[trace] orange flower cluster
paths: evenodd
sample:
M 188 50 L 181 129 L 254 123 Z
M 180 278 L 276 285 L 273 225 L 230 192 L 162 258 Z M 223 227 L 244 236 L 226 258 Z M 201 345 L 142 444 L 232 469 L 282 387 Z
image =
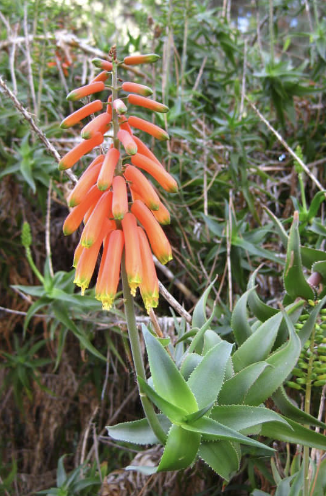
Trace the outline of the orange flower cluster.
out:
M 101 99 L 88 103 L 65 119 L 61 124 L 61 128 L 68 128 L 97 112 L 101 112 L 82 128 L 81 134 L 83 141 L 66 154 L 59 163 L 59 170 L 69 169 L 82 157 L 104 142 L 105 134 L 110 131 L 112 143 L 106 152 L 96 157 L 87 168 L 70 194 L 68 201 L 72 209 L 65 221 L 63 229 L 65 235 L 73 233 L 83 222 L 84 226 L 80 241 L 75 251 L 74 264 L 76 270 L 75 283 L 80 286 L 83 294 L 90 282 L 102 247 L 103 251 L 95 289 L 95 297 L 101 301 L 104 309 L 111 309 L 119 285 L 121 261 L 124 253 L 125 267 L 131 293 L 134 297 L 138 286 L 147 311 L 158 305 L 159 291 L 158 282 L 152 252 L 163 265 L 173 258 L 170 244 L 159 224 L 168 224 L 170 220 L 169 212 L 160 200 L 155 188 L 143 171 L 153 177 L 166 191 L 177 192 L 177 183 L 140 138 L 133 134 L 132 128 L 141 130 L 160 140 L 166 140 L 170 138 L 164 130 L 148 121 L 134 116 L 127 117 L 127 104 L 138 106 L 157 112 L 168 112 L 168 107 L 149 98 L 153 91 L 146 86 L 127 81 L 118 87 L 117 68 L 122 64 L 113 58 L 112 62 L 94 58 L 93 63 L 103 71 L 90 84 L 76 89 L 67 96 L 68 100 L 74 101 L 106 90 L 105 82 L 112 73 L 111 93 L 103 106 Z M 159 56 L 153 54 L 127 57 L 122 62 L 127 65 L 155 62 Z M 120 90 L 126 94 L 119 97 Z

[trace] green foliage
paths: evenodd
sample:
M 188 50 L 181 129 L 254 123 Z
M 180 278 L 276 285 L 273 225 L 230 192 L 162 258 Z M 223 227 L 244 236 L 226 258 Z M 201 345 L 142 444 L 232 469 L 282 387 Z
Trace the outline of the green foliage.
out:
M 196 300 L 191 329 L 174 317 L 176 335 L 159 341 L 145 330 L 151 378 L 141 384 L 142 392 L 163 412 L 156 415 L 168 439 L 161 461 L 153 468 L 137 468 L 148 473 L 192 466 L 199 457 L 228 483 L 230 492 L 250 491 L 254 495 L 274 493 L 294 495 L 302 492 L 302 455 L 283 454 L 283 441 L 325 448 L 323 439 L 303 426 L 326 427 L 317 418 L 321 388 L 325 383 L 325 230 L 323 215 L 325 192 L 317 190 L 311 180 L 249 106 L 246 95 L 325 187 L 324 90 L 326 83 L 325 4 L 312 1 L 309 16 L 303 5 L 289 0 L 273 1 L 273 22 L 268 23 L 269 2 L 257 6 L 236 2 L 180 1 L 155 3 L 142 0 L 140 4 L 64 3 L 40 0 L 27 4 L 27 29 L 31 36 L 29 48 L 24 41 L 24 3 L 3 1 L 1 11 L 8 24 L 2 21 L 0 71 L 11 90 L 17 84 L 17 97 L 62 156 L 72 146 L 73 130 L 66 141 L 57 125 L 70 110 L 64 94 L 94 77 L 88 60 L 98 55 L 93 49 L 108 51 L 115 42 L 122 57 L 134 52 L 160 52 L 162 64 L 153 69 L 139 68 L 134 81 L 153 86 L 156 100 L 162 99 L 172 109 L 168 115 L 154 118 L 161 127 L 167 124 L 171 138 L 169 145 L 155 144 L 155 150 L 182 187 L 170 202 L 172 224 L 166 230 L 176 258 L 169 266 L 174 278 L 158 273 L 167 288 L 189 312 Z M 109 429 L 110 437 L 134 444 L 158 444 L 146 420 L 120 423 L 127 418 L 140 418 L 137 408 L 119 407 L 130 383 L 129 354 L 120 302 L 112 315 L 104 315 L 90 290 L 84 298 L 75 293 L 71 268 L 73 246 L 59 234 L 67 212 L 64 200 L 68 192 L 54 162 L 22 116 L 1 91 L 0 142 L 1 302 L 1 366 L 0 426 L 4 432 L 1 448 L 0 491 L 23 493 L 28 475 L 53 470 L 59 459 L 57 484 L 46 480 L 26 489 L 26 494 L 51 485 L 43 494 L 93 494 L 99 490 L 99 475 L 92 464 L 64 470 L 62 453 L 80 450 L 92 401 L 92 387 L 102 399 L 96 423 L 100 432 L 109 411 L 121 412 Z M 79 397 L 87 399 L 79 404 L 71 391 L 55 398 L 57 404 L 74 404 L 68 418 L 46 438 L 55 422 L 45 419 L 49 408 L 45 400 L 53 394 L 47 381 L 62 368 L 72 371 Z M 311 463 L 311 491 L 316 496 L 325 494 L 325 463 Z M 16 413 L 33 416 L 25 405 L 33 405 L 33 415 L 44 427 L 32 441 L 27 427 L 15 419 Z M 90 455 L 135 466 L 123 456 L 112 456 L 101 437 Z M 46 204 L 50 178 L 53 185 L 49 215 L 52 261 L 44 244 Z M 279 439 L 277 462 L 268 463 L 267 448 Z M 311 385 L 310 413 L 302 411 L 299 406 Z M 313 271 L 321 275 L 320 287 L 312 289 L 308 278 Z M 158 316 L 171 315 L 167 304 L 161 297 Z M 213 479 L 214 492 L 223 490 L 220 479 Z M 34 458 L 42 459 L 42 470 L 34 468 Z M 51 439 L 52 447 L 42 448 L 43 438 Z M 204 472 L 205 490 L 209 490 L 209 472 Z M 270 396 L 281 413 L 272 412 Z M 40 447 L 37 458 L 31 450 L 31 445 Z M 231 11 L 222 12 L 222 4 L 232 5 Z M 4 311 L 26 312 L 26 317 Z M 30 70 L 36 98 L 34 103 Z
M 96 472 L 96 466 L 88 467 L 84 464 L 77 467 L 69 474 L 66 473 L 63 462 L 66 455 L 63 455 L 58 461 L 56 485 L 58 486 L 42 491 L 40 491 L 36 494 L 62 496 L 77 496 L 81 495 L 83 496 L 92 495 L 96 491 L 101 483 L 101 478 Z

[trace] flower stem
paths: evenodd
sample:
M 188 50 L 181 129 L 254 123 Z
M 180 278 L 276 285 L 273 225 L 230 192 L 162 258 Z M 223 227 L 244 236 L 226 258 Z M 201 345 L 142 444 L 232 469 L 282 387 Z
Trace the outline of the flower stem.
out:
M 304 213 L 307 213 L 307 206 L 305 192 L 303 177 L 303 176 L 302 172 L 299 172 L 298 174 L 299 186 L 300 184 L 301 199 Z
M 30 247 L 25 247 L 26 255 L 26 257 L 29 263 L 32 270 L 41 283 L 44 284 L 44 278 L 39 271 L 36 266 L 33 260 L 31 252 Z
M 314 354 L 315 326 L 311 335 L 310 349 L 310 353 L 307 372 L 306 386 L 305 399 L 304 409 L 305 413 L 310 414 L 311 396 L 312 382 L 312 375 L 314 356 Z M 304 468 L 304 479 L 303 496 L 309 496 L 309 446 L 304 446 L 303 460 Z
M 136 323 L 133 298 L 130 292 L 125 266 L 125 257 L 123 253 L 121 267 L 125 311 L 129 337 L 133 359 L 136 375 L 146 380 L 144 364 L 143 363 L 138 332 Z M 158 420 L 153 407 L 147 396 L 143 395 L 138 384 L 142 405 L 148 422 L 154 433 L 161 443 L 164 445 L 166 440 L 166 436 Z

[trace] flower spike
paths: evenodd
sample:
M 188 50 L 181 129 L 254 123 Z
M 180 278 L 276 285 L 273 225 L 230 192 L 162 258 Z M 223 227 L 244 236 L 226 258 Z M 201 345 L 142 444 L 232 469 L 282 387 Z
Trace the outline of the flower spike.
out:
M 121 130 L 117 133 L 117 137 L 124 147 L 127 154 L 131 155 L 135 155 L 137 152 L 137 146 L 133 138 L 128 132 L 129 131 Z
M 90 189 L 96 182 L 104 159 L 104 155 L 100 155 L 96 160 L 96 163 L 93 167 L 92 164 L 87 168 L 78 181 L 78 182 L 70 194 L 68 198 L 68 203 L 70 207 L 74 207 L 80 203 L 86 195 Z
M 158 210 L 160 202 L 159 198 L 154 188 L 148 179 L 143 175 L 141 171 L 132 165 L 128 165 L 124 172 L 124 176 L 126 180 L 130 182 L 130 187 L 137 192 L 140 193 L 146 206 L 152 210 Z
M 110 148 L 106 154 L 102 166 L 101 170 L 98 177 L 97 184 L 98 188 L 102 191 L 104 191 L 110 188 L 112 184 L 115 169 L 118 163 L 120 155 L 119 151 L 115 148 Z
M 82 129 L 81 133 L 81 137 L 86 140 L 88 140 L 94 137 L 96 133 L 100 133 L 103 135 L 110 129 L 111 125 L 111 116 L 106 112 L 101 114 L 92 120 Z
M 59 170 L 65 170 L 70 168 L 86 154 L 93 150 L 93 148 L 102 144 L 104 139 L 102 133 L 97 133 L 90 139 L 82 142 L 76 146 L 63 157 L 61 159 L 59 163 Z
M 95 290 L 95 298 L 102 302 L 103 308 L 105 310 L 110 310 L 115 298 L 118 286 L 120 274 L 121 260 L 124 243 L 124 236 L 122 230 L 114 230 L 110 235 L 107 247 L 104 252 L 101 263 L 100 270 Z
M 138 153 L 142 154 L 143 155 L 157 163 L 160 167 L 164 167 L 163 166 L 151 151 L 137 136 L 133 136 L 133 138 L 137 145 Z
M 154 217 L 151 211 L 146 207 L 142 201 L 136 200 L 131 207 L 131 211 L 137 219 L 143 226 L 146 232 L 149 239 L 152 250 L 155 255 L 162 264 L 166 264 L 168 261 L 172 260 L 172 250 L 170 244 L 163 231 L 161 227 Z
M 125 179 L 121 176 L 115 176 L 112 183 L 113 194 L 112 207 L 112 212 L 114 219 L 118 220 L 122 220 L 128 211 L 128 200 L 126 183 Z
M 128 98 L 128 102 L 133 105 L 139 106 L 161 113 L 165 113 L 169 111 L 169 109 L 167 106 L 155 101 L 142 96 L 129 94 L 127 98 Z
M 90 95 L 96 93 L 103 91 L 105 88 L 104 82 L 102 81 L 97 81 L 76 89 L 69 93 L 66 98 L 67 100 L 72 101 L 80 100 L 82 98 Z
M 74 207 L 67 217 L 64 223 L 63 228 L 63 232 L 65 236 L 71 234 L 77 230 L 83 219 L 86 213 L 100 198 L 104 192 L 99 191 L 97 187 L 93 186 L 85 197 L 78 206 Z
M 105 82 L 109 77 L 109 75 L 107 71 L 102 71 L 93 79 L 92 79 L 91 83 L 98 82 L 100 81 Z
M 98 238 L 101 232 L 104 221 L 108 218 L 111 212 L 112 206 L 112 192 L 105 192 L 102 196 L 97 203 L 83 230 L 81 238 L 81 242 L 82 246 L 86 248 L 90 248 L 94 244 Z
M 151 123 L 143 119 L 134 116 L 130 116 L 128 120 L 129 123 L 131 127 L 134 127 L 147 133 L 156 138 L 159 140 L 169 140 L 169 135 L 162 129 L 158 126 Z
M 66 129 L 71 127 L 78 123 L 86 117 L 87 117 L 93 113 L 97 112 L 101 110 L 102 110 L 103 106 L 102 102 L 100 100 L 96 100 L 84 106 L 64 119 L 60 125 L 61 129 Z
M 87 289 L 89 285 L 94 271 L 100 248 L 104 238 L 107 236 L 108 232 L 113 231 L 110 221 L 105 222 L 107 223 L 103 223 L 101 231 L 95 243 L 89 248 L 83 248 L 83 249 L 76 264 L 76 272 L 74 282 L 77 286 L 81 287 L 81 292 L 83 296 L 85 289 Z
M 129 93 L 129 92 L 138 94 L 144 96 L 149 96 L 153 94 L 153 93 L 152 89 L 144 85 L 139 84 L 131 82 L 124 82 L 122 85 L 122 90 Z
M 147 54 L 145 55 L 133 55 L 125 57 L 123 63 L 127 65 L 138 65 L 144 63 L 153 63 L 160 59 L 160 56 L 156 54 Z
M 124 102 L 120 99 L 117 99 L 113 101 L 113 107 L 119 115 L 127 112 L 127 108 Z
M 131 294 L 134 296 L 136 295 L 136 290 L 142 281 L 142 270 L 141 253 L 137 228 L 137 221 L 135 217 L 132 213 L 127 213 L 121 223 L 122 225 L 125 241 L 125 263 L 127 276 Z
M 144 170 L 153 176 L 156 180 L 165 190 L 173 193 L 177 192 L 178 188 L 177 182 L 175 180 L 163 167 L 161 167 L 155 162 L 140 153 L 137 153 L 131 158 L 132 164 Z
M 93 60 L 92 58 L 92 63 L 98 68 L 102 69 L 102 71 L 106 71 L 111 72 L 113 67 L 112 63 L 108 61 L 98 58 L 94 58 Z
M 145 233 L 141 227 L 137 227 L 138 233 L 141 256 L 142 266 L 142 281 L 140 285 L 140 289 L 141 295 L 145 305 L 147 312 L 149 313 L 151 308 L 155 308 L 158 306 L 159 292 L 159 286 L 155 267 L 152 254 L 147 237 Z
M 160 201 L 158 210 L 152 210 L 152 212 L 154 216 L 159 223 L 163 225 L 167 225 L 170 224 L 171 221 L 169 212 L 163 203 Z

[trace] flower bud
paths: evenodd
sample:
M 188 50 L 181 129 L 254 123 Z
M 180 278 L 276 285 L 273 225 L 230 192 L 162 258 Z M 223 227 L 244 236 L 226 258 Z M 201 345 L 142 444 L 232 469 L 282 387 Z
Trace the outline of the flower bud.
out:
M 91 83 L 82 87 L 76 89 L 69 93 L 66 98 L 67 100 L 72 101 L 80 100 L 82 98 L 90 95 L 96 93 L 103 91 L 105 89 L 105 85 L 102 81 L 98 81 L 98 82 Z

